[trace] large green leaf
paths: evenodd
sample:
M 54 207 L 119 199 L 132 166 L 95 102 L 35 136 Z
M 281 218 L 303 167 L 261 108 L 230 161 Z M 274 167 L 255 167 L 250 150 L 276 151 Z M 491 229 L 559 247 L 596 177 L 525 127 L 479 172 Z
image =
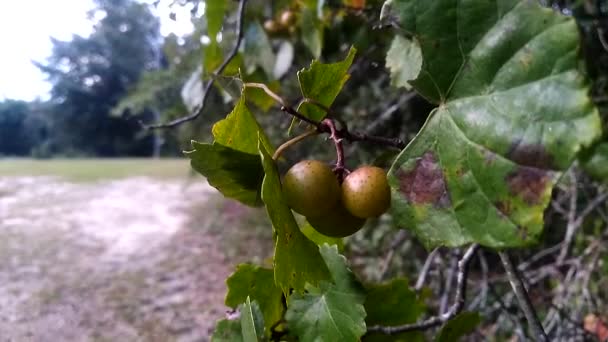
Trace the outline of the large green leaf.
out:
M 246 300 L 248 297 L 257 302 L 263 314 L 265 324 L 268 329 L 282 318 L 283 313 L 282 292 L 275 284 L 273 270 L 249 264 L 240 264 L 232 275 L 226 280 L 228 291 L 225 300 L 225 304 L 229 307 L 235 308 Z
M 259 307 L 255 301 L 252 302 L 248 296 L 245 302 L 241 307 L 240 313 L 241 317 L 241 329 L 243 340 L 245 342 L 254 342 L 261 341 L 264 335 L 264 322 L 263 317 L 261 311 Z
M 211 338 L 211 342 L 242 342 L 243 340 L 241 329 L 241 325 L 240 320 L 230 320 L 224 319 L 217 322 L 214 332 Z
M 366 321 L 368 326 L 378 325 L 389 326 L 393 326 L 416 322 L 417 320 L 425 310 L 425 305 L 418 297 L 416 293 L 409 288 L 408 280 L 404 278 L 397 278 L 387 283 L 374 285 L 369 287 L 367 297 L 365 303 L 365 309 L 367 314 Z M 409 332 L 393 336 L 389 336 L 378 333 L 373 333 L 365 335 L 364 341 L 409 341 L 422 340 L 422 336 L 417 332 Z
M 213 144 L 205 144 L 192 141 L 193 150 L 185 153 L 191 160 L 192 168 L 207 178 L 209 184 L 218 189 L 224 196 L 235 199 L 247 205 L 254 206 L 261 206 L 261 188 L 264 172 L 258 152 L 258 138 L 262 141 L 266 149 L 270 151 L 274 150 L 255 118 L 247 108 L 244 93 L 231 112 L 225 119 L 219 121 L 214 125 L 212 130 L 215 140 Z
M 333 282 L 331 283 L 325 281 L 321 282 L 319 287 L 307 286 L 307 294 L 293 294 L 285 316 L 290 328 L 298 337 L 300 341 L 359 341 L 362 336 L 366 332 L 364 303 L 365 299 L 365 293 L 361 285 L 349 269 L 345 258 L 338 253 L 337 247 L 325 244 L 319 248 L 324 261 L 331 274 Z
M 480 315 L 475 312 L 462 312 L 452 319 L 445 324 L 442 328 L 437 336 L 436 341 L 439 342 L 452 342 L 459 341 L 460 338 L 473 332 L 476 327 L 478 326 L 481 321 Z
M 439 104 L 417 136 L 397 158 L 389 173 L 393 201 L 392 211 L 399 225 L 411 228 L 426 246 L 459 246 L 473 242 L 496 248 L 520 246 L 535 242 L 543 229 L 543 211 L 549 202 L 552 188 L 564 169 L 569 166 L 581 148 L 592 143 L 601 132 L 598 112 L 589 99 L 585 80 L 577 68 L 578 34 L 575 21 L 542 7 L 535 1 L 393 0 L 391 9 L 397 14 L 403 29 L 413 34 L 420 47 L 423 59 L 422 71 L 410 84 L 428 99 Z M 404 60 L 412 55 L 404 52 Z
M 306 283 L 316 284 L 321 280 L 328 278 L 328 272 L 316 245 L 302 234 L 290 208 L 286 205 L 283 195 L 278 171 L 275 163 L 261 142 L 259 147 L 265 173 L 262 188 L 262 198 L 275 231 L 275 251 L 273 260 L 275 273 L 274 275 L 276 284 L 280 287 L 285 295 L 289 295 L 291 288 L 298 292 L 303 292 Z
M 259 206 L 262 204 L 260 191 L 264 173 L 259 156 L 232 149 L 219 144 L 205 144 L 192 141 L 193 150 L 184 153 L 191 159 L 191 165 L 194 170 L 205 176 L 210 185 L 216 188 L 225 196 L 239 201 L 250 206 Z
M 379 325 L 392 326 L 415 322 L 425 309 L 425 305 L 418 298 L 415 292 L 409 289 L 408 279 L 403 278 L 396 278 L 387 283 L 373 285 L 368 288 L 368 292 L 365 307 L 367 314 L 366 321 L 368 325 Z
M 584 170 L 589 173 L 593 177 L 603 181 L 608 181 L 608 142 L 603 142 L 596 145 L 584 159 L 581 164 Z
M 246 105 L 246 100 L 243 93 L 232 111 L 222 120 L 214 124 L 212 131 L 216 143 L 226 146 L 239 151 L 251 154 L 258 155 L 258 135 L 264 146 L 269 153 L 273 153 L 274 149 L 253 115 L 248 109 Z
M 346 58 L 340 62 L 328 64 L 324 64 L 317 61 L 313 61 L 308 69 L 301 70 L 297 73 L 302 95 L 306 98 L 311 99 L 326 107 L 330 107 L 349 77 L 348 71 L 354 59 L 356 49 L 351 48 Z M 304 115 L 316 121 L 320 121 L 326 116 L 326 112 L 318 107 L 317 105 L 305 102 L 299 106 L 298 111 Z

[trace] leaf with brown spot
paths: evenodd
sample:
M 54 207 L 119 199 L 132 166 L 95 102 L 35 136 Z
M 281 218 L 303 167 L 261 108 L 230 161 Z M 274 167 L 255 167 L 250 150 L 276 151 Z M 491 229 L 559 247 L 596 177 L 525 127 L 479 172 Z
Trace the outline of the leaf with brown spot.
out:
M 521 197 L 528 205 L 533 205 L 541 203 L 542 198 L 547 189 L 547 186 L 551 178 L 548 172 L 546 171 L 534 168 L 521 166 L 507 175 L 506 180 L 508 184 L 511 194 Z
M 553 157 L 551 156 L 543 145 L 535 144 L 526 144 L 519 140 L 513 143 L 510 149 L 507 153 L 508 158 L 520 165 L 545 169 L 549 169 L 553 167 Z
M 421 158 L 417 159 L 414 168 L 408 171 L 401 169 L 397 171 L 397 177 L 399 180 L 399 188 L 401 193 L 411 202 L 415 204 L 431 204 L 437 207 L 446 207 L 450 205 L 449 197 L 446 188 L 443 173 L 436 161 L 432 152 L 426 152 Z
M 400 27 L 413 35 L 410 44 L 418 44 L 423 61 L 419 74 L 407 81 L 422 96 L 438 105 L 414 140 L 397 157 L 389 172 L 389 180 L 392 191 L 392 212 L 397 226 L 410 228 L 427 247 L 460 246 L 474 242 L 489 247 L 502 248 L 523 246 L 535 242 L 544 230 L 543 213 L 549 202 L 553 186 L 564 170 L 569 167 L 579 151 L 593 143 L 601 134 L 599 115 L 588 95 L 587 81 L 578 66 L 579 36 L 575 21 L 533 1 L 521 0 L 499 1 L 441 1 L 391 0 L 383 10 L 387 17 L 396 18 Z M 402 64 L 417 62 L 408 53 L 395 51 L 392 58 L 402 58 Z

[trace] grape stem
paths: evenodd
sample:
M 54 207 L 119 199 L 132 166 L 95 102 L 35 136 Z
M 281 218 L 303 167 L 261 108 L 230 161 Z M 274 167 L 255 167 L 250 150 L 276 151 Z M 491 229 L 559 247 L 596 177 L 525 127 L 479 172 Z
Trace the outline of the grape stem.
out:
M 326 126 L 330 131 L 330 135 L 329 139 L 333 141 L 334 145 L 335 145 L 337 158 L 335 167 L 333 170 L 337 177 L 340 184 L 343 182 L 345 176 L 349 171 L 345 168 L 344 161 L 344 150 L 342 142 L 343 139 L 339 136 L 333 120 L 326 117 L 321 123 L 321 124 Z
M 273 160 L 277 161 L 278 159 L 285 150 L 291 146 L 292 146 L 305 139 L 308 137 L 319 134 L 320 133 L 316 130 L 310 130 L 308 131 L 303 133 L 287 141 L 278 147 L 272 157 Z

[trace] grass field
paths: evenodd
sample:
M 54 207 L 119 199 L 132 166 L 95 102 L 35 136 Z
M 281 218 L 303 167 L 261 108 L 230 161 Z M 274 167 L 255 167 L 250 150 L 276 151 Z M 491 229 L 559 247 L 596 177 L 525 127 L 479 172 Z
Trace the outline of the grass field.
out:
M 183 178 L 190 176 L 189 160 L 183 159 L 120 158 L 116 159 L 52 159 L 46 160 L 24 159 L 0 159 L 0 177 L 9 176 L 52 176 L 61 177 L 71 181 L 82 182 L 112 179 L 118 179 L 139 176 L 146 176 L 160 179 Z
M 44 160 L 22 159 L 0 159 L 0 341 L 208 341 L 215 322 L 225 316 L 225 280 L 240 262 L 251 261 L 261 264 L 269 259 L 273 244 L 271 225 L 263 208 L 251 208 L 225 198 L 201 177 L 192 178 L 188 159 L 62 159 Z

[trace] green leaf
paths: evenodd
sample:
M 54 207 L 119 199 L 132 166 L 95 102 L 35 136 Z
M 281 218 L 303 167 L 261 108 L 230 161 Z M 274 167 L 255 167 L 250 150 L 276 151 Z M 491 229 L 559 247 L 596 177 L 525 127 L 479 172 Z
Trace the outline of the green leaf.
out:
M 231 320 L 223 319 L 218 322 L 211 338 L 211 342 L 242 342 L 243 340 L 241 329 L 241 324 L 239 320 Z
M 411 228 L 427 247 L 443 245 L 460 246 L 473 242 L 496 248 L 523 246 L 535 242 L 543 230 L 543 212 L 549 202 L 553 186 L 583 146 L 589 146 L 600 134 L 599 114 L 587 95 L 586 81 L 577 68 L 578 32 L 574 20 L 542 7 L 536 1 L 431 1 L 393 0 L 393 8 L 399 11 L 402 28 L 413 34 L 421 49 L 423 60 L 421 72 L 410 84 L 425 97 L 439 104 L 416 137 L 398 156 L 389 173 L 389 180 L 392 190 L 392 211 L 398 225 Z
M 329 237 L 322 234 L 317 231 L 307 222 L 301 228 L 302 233 L 311 241 L 318 245 L 328 244 L 329 245 L 336 245 L 340 251 L 344 246 L 343 239 L 341 238 Z
M 303 7 L 301 14 L 301 38 L 303 43 L 310 51 L 314 58 L 318 59 L 321 55 L 324 34 L 322 22 L 318 18 L 314 9 Z
M 185 152 L 185 155 L 191 159 L 191 165 L 194 170 L 205 176 L 210 185 L 216 188 L 225 196 L 239 201 L 244 204 L 251 206 L 259 206 L 262 204 L 260 191 L 264 173 L 259 156 L 232 149 L 219 144 L 205 144 L 192 141 L 193 150 Z
M 479 314 L 475 312 L 462 312 L 452 319 L 447 322 L 441 329 L 436 339 L 437 342 L 451 342 L 458 341 L 460 338 L 472 333 L 477 326 L 481 321 Z
M 269 153 L 273 153 L 274 149 L 253 115 L 247 108 L 245 96 L 242 94 L 239 100 L 232 111 L 222 120 L 214 124 L 212 131 L 216 143 L 226 146 L 239 151 L 251 154 L 258 154 L 258 136 L 260 137 L 265 148 Z
M 226 280 L 228 290 L 225 301 L 227 307 L 235 308 L 246 300 L 248 297 L 258 303 L 264 318 L 267 330 L 282 318 L 283 313 L 282 292 L 275 284 L 273 270 L 249 264 L 240 264 L 232 275 Z
M 419 74 L 422 64 L 422 58 L 420 48 L 418 44 L 399 35 L 395 36 L 387 53 L 386 62 L 386 66 L 391 70 L 391 80 L 393 85 L 397 87 L 403 87 L 408 90 L 412 88 L 408 81 L 415 79 Z
M 330 64 L 324 64 L 314 60 L 308 69 L 303 69 L 297 73 L 302 95 L 306 98 L 312 99 L 326 107 L 330 107 L 349 77 L 348 70 L 353 62 L 356 51 L 352 46 L 347 56 L 343 61 Z M 316 105 L 304 102 L 299 106 L 298 111 L 309 118 L 318 121 L 322 120 L 326 115 L 325 111 L 321 109 Z
M 392 326 L 415 322 L 425 310 L 425 305 L 418 298 L 415 292 L 410 290 L 407 278 L 396 278 L 387 283 L 373 285 L 368 288 L 368 292 L 365 304 L 365 309 L 367 313 L 366 321 L 368 325 L 379 325 Z
M 409 287 L 408 280 L 404 278 L 397 278 L 387 283 L 373 285 L 367 288 L 368 292 L 365 304 L 365 309 L 367 313 L 366 322 L 368 326 L 378 325 L 389 326 L 394 326 L 416 322 L 421 315 L 425 310 L 425 305 Z M 408 332 L 393 336 L 389 336 L 378 333 L 371 333 L 365 335 L 364 341 L 410 341 L 423 340 L 422 335 L 417 332 Z
M 205 15 L 207 23 L 207 33 L 211 41 L 216 41 L 216 37 L 222 27 L 223 19 L 226 9 L 227 1 L 223 0 L 205 0 Z
M 608 142 L 603 142 L 596 145 L 589 154 L 582 161 L 581 165 L 583 169 L 593 177 L 599 180 L 604 181 L 608 181 Z
M 247 108 L 245 96 L 242 95 L 232 111 L 225 119 L 219 121 L 214 125 L 212 130 L 215 140 L 214 144 L 203 144 L 192 141 L 194 150 L 186 153 L 191 159 L 191 164 L 193 168 L 207 178 L 209 184 L 218 189 L 224 196 L 235 199 L 247 205 L 254 206 L 261 206 L 261 188 L 264 172 L 258 152 L 258 137 L 262 140 L 264 147 L 270 151 L 274 151 L 268 139 L 264 134 L 255 118 Z
M 285 203 L 282 192 L 280 180 L 276 166 L 263 143 L 259 143 L 259 148 L 265 173 L 262 185 L 262 198 L 275 231 L 276 238 L 274 259 L 275 283 L 280 287 L 285 295 L 289 295 L 291 289 L 302 292 L 306 283 L 317 285 L 320 280 L 327 279 L 328 271 L 324 264 L 318 249 L 316 245 L 305 237 L 301 232 L 290 209 Z
M 249 296 L 246 300 L 242 306 L 240 311 L 241 319 L 241 329 L 243 340 L 245 342 L 254 342 L 261 341 L 264 335 L 264 322 L 262 314 L 259 307 L 255 301 L 251 302 Z
M 332 276 L 333 283 L 321 282 L 318 288 L 311 286 L 306 287 L 308 291 L 305 295 L 293 294 L 285 316 L 290 328 L 298 336 L 300 341 L 359 341 L 367 329 L 364 321 L 365 315 L 363 304 L 365 300 L 365 291 L 347 266 L 345 258 L 338 253 L 336 246 L 323 245 L 319 248 L 325 262 Z
M 214 41 L 210 41 L 212 42 L 204 48 L 204 58 L 203 63 L 204 69 L 208 72 L 212 72 L 216 70 L 221 64 L 223 59 L 223 55 L 222 50 L 218 43 Z
M 266 32 L 258 22 L 253 22 L 247 29 L 245 33 L 244 52 L 247 57 L 246 63 L 248 64 L 246 72 L 249 74 L 253 72 L 257 65 L 261 67 L 269 78 L 272 78 L 274 74 L 274 69 L 276 58 Z

